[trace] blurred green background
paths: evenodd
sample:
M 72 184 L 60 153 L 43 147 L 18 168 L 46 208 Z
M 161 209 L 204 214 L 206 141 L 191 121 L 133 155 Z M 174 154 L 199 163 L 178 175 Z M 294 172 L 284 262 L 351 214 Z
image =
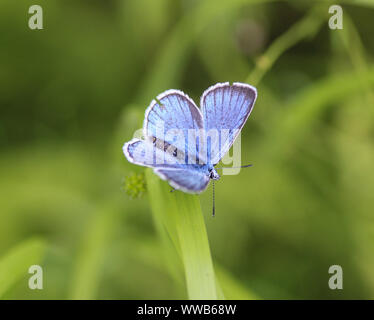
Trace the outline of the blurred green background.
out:
M 374 74 L 373 1 L 333 1 L 161 0 L 51 1 L 1 0 L 0 6 L 0 299 L 177 299 L 188 298 L 183 278 L 174 276 L 168 259 L 153 220 L 147 192 L 141 199 L 131 199 L 124 191 L 124 182 L 131 174 L 143 172 L 143 168 L 129 164 L 122 154 L 122 146 L 141 125 L 146 107 L 155 96 L 166 89 L 181 89 L 197 101 L 204 89 L 217 82 L 232 81 L 248 82 L 258 87 L 259 99 L 242 133 L 242 162 L 255 165 L 234 176 L 224 176 L 216 185 L 216 218 L 211 218 L 211 186 L 200 198 L 207 228 L 214 266 L 220 267 L 235 289 L 232 297 L 240 299 L 240 292 L 248 292 L 262 299 L 307 299 L 374 298 Z M 28 266 L 39 263 L 44 269 L 44 290 L 28 289 Z M 340 3 L 344 11 L 344 30 L 331 30 L 328 26 L 330 3 Z M 28 7 L 34 4 L 42 5 L 44 15 L 44 30 L 28 29 Z M 344 290 L 330 290 L 328 268 L 336 264 L 343 266 Z

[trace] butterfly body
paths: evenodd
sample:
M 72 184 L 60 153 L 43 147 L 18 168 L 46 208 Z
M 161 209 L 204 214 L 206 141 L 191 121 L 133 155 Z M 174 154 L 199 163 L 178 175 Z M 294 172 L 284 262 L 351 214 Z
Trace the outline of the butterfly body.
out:
M 123 147 L 123 151 L 127 159 L 132 163 L 153 168 L 154 172 L 176 189 L 190 193 L 200 193 L 206 189 L 210 180 L 219 180 L 220 176 L 214 167 L 230 148 L 249 116 L 257 96 L 257 92 L 255 88 L 247 84 L 239 83 L 219 83 L 205 90 L 201 98 L 200 109 L 186 94 L 178 90 L 167 90 L 152 101 L 145 113 L 143 128 L 144 139 L 134 139 L 126 143 Z

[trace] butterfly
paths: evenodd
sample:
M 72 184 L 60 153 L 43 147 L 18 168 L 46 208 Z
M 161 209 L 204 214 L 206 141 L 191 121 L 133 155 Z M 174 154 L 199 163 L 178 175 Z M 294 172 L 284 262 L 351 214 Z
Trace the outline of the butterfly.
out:
M 146 109 L 143 127 L 143 139 L 135 138 L 123 145 L 123 153 L 129 162 L 139 165 L 153 168 L 154 172 L 163 180 L 167 180 L 174 189 L 189 193 L 200 193 L 205 190 L 211 180 L 217 180 L 221 177 L 216 171 L 215 167 L 230 148 L 246 122 L 252 110 L 257 97 L 257 92 L 256 88 L 248 84 L 236 82 L 231 85 L 227 82 L 219 83 L 208 88 L 201 97 L 199 109 L 190 97 L 179 90 L 168 90 L 157 96 Z

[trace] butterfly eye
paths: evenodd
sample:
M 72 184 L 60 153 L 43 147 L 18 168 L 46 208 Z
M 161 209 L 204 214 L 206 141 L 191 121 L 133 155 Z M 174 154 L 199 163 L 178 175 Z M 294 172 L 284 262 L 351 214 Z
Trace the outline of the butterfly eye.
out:
M 212 169 L 209 170 L 210 176 L 209 174 L 210 179 L 215 180 L 219 180 L 220 178 L 219 174 L 214 170 Z

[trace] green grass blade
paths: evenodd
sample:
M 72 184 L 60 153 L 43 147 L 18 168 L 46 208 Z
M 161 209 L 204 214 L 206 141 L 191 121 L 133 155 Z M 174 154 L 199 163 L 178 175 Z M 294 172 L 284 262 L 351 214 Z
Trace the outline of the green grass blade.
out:
M 149 169 L 147 169 L 146 176 L 149 195 L 153 214 L 157 224 L 161 226 L 165 227 L 171 240 L 175 246 L 177 251 L 182 259 L 185 273 L 188 296 L 191 299 L 217 299 L 218 297 L 215 281 L 215 277 L 207 234 L 198 196 L 186 194 L 178 191 L 170 193 L 171 187 L 165 182 L 161 180 Z
M 176 216 L 176 227 L 183 256 L 183 260 L 185 269 L 187 286 L 189 296 L 194 299 L 208 299 L 206 298 L 216 299 L 217 295 L 215 285 L 215 279 L 210 251 L 207 234 L 199 200 L 197 195 L 191 195 L 176 191 L 175 196 L 179 209 Z
M 271 158 L 286 154 L 295 147 L 310 130 L 314 124 L 318 121 L 323 113 L 329 108 L 338 107 L 342 107 L 339 102 L 356 94 L 365 94 L 366 88 L 362 86 L 363 81 L 372 87 L 374 84 L 374 66 L 372 65 L 364 72 L 357 74 L 356 70 L 332 75 L 324 78 L 303 89 L 298 93 L 269 119 L 268 124 L 264 129 L 267 131 L 266 137 L 256 151 L 260 154 L 266 154 L 266 158 Z M 272 144 L 274 146 L 270 149 L 267 147 Z
M 312 85 L 298 94 L 292 101 L 280 111 L 278 117 L 274 117 L 274 127 L 271 127 L 273 134 L 269 133 L 272 139 L 276 139 L 278 147 L 273 150 L 283 150 L 283 153 L 291 147 L 291 142 L 295 142 L 301 138 L 304 134 L 318 118 L 321 113 L 328 107 L 334 106 L 337 102 L 341 101 L 344 97 L 351 96 L 357 93 L 365 92 L 366 88 L 361 86 L 363 81 L 371 86 L 374 84 L 374 68 L 372 65 L 368 70 L 358 75 L 356 71 L 330 76 Z M 274 136 L 275 132 L 282 132 L 282 135 Z
M 101 267 L 104 263 L 105 255 L 105 250 L 116 226 L 117 209 L 114 209 L 110 206 L 106 207 L 104 206 L 98 210 L 97 214 L 89 224 L 86 232 L 84 233 L 80 249 L 77 255 L 75 266 L 71 283 L 72 285 L 70 293 L 70 298 L 72 299 L 85 300 L 97 298 L 97 293 L 99 284 Z
M 46 244 L 43 240 L 34 238 L 27 240 L 19 244 L 15 247 L 9 250 L 4 256 L 0 258 L 0 298 L 20 280 L 28 275 L 28 270 L 30 266 L 35 265 L 40 265 L 46 249 Z M 27 283 L 24 285 L 27 286 Z

